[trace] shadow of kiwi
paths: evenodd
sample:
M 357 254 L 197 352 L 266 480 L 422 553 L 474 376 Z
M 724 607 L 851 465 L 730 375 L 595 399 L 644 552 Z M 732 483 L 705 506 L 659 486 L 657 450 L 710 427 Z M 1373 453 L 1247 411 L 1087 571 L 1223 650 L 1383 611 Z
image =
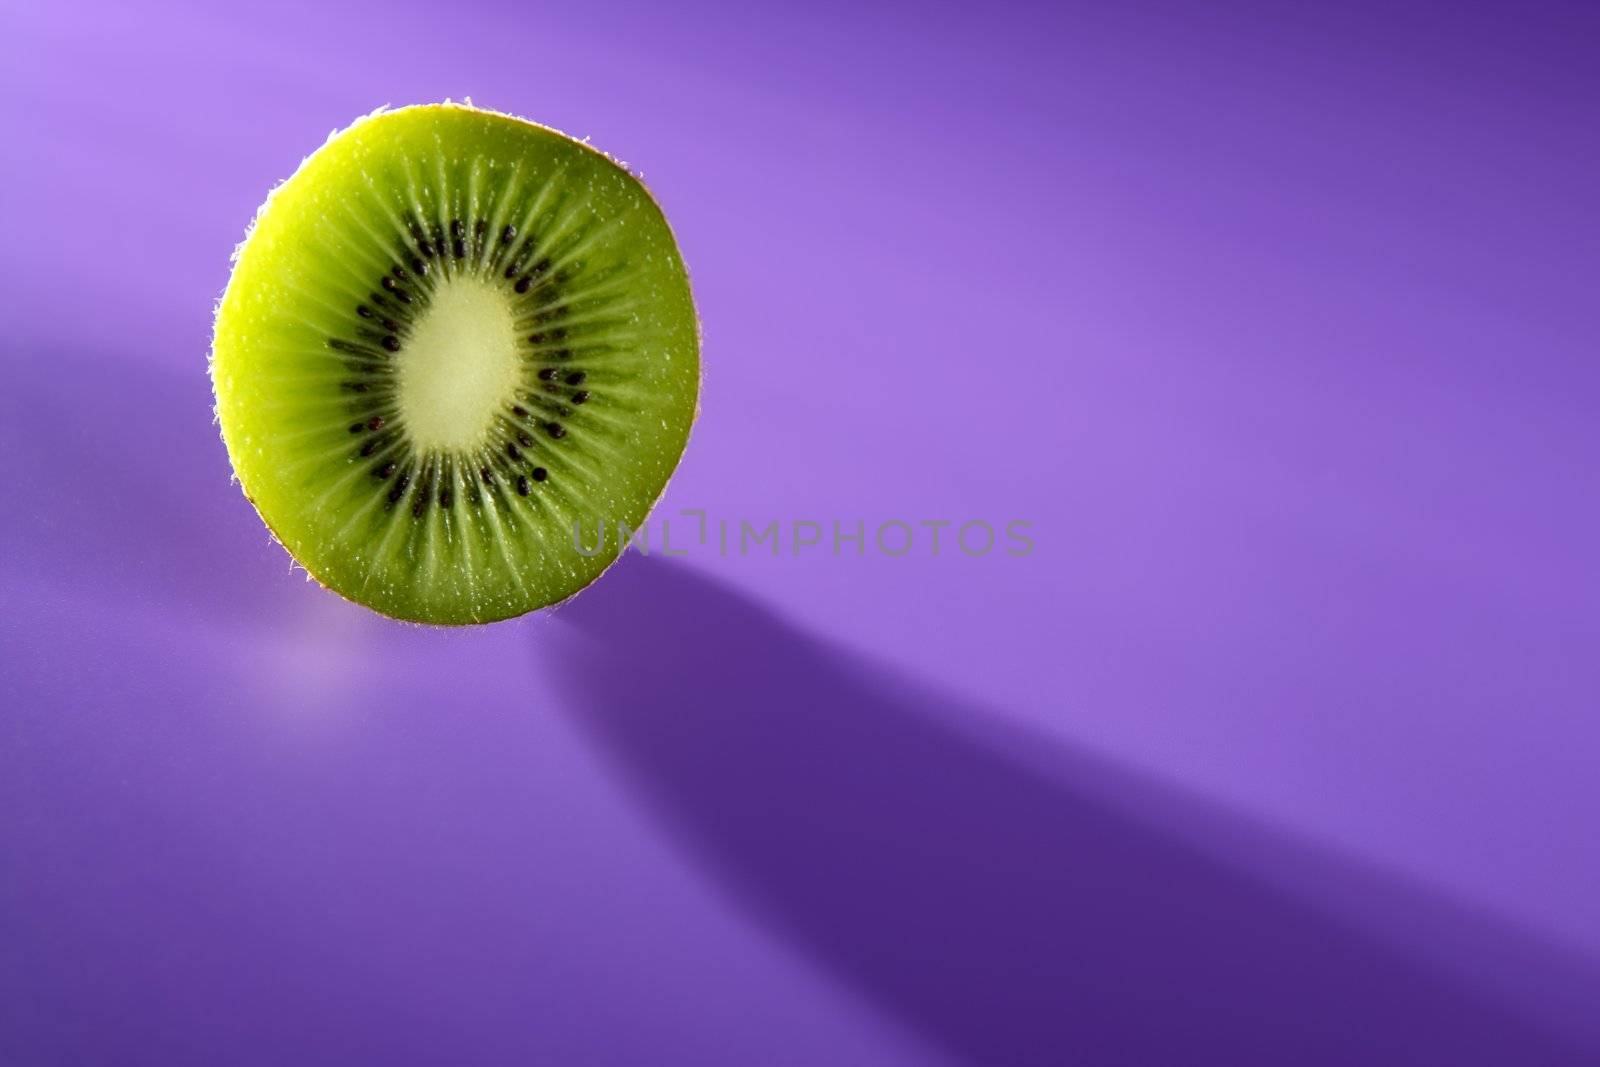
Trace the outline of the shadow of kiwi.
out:
M 831 974 L 964 1062 L 987 1064 L 1572 1064 L 1597 1062 L 1600 1042 L 1527 1012 L 1527 1002 L 1551 991 L 1577 998 L 1597 985 L 1593 968 L 1497 923 L 1222 814 L 1038 736 L 993 745 L 961 726 L 994 719 L 813 638 L 748 598 L 678 564 L 629 557 L 542 632 L 540 659 L 553 673 L 576 720 L 650 809 L 735 903 Z M 1440 952 L 1421 952 L 1288 891 L 1260 871 L 1289 867 L 1364 915 L 1384 915 L 1386 929 L 1426 928 Z M 1141 813 L 1182 810 L 1166 827 Z
M 289 558 L 272 540 L 231 477 L 228 459 L 212 417 L 212 396 L 202 354 L 196 357 L 193 373 L 185 374 L 136 354 L 57 350 L 18 359 L 14 380 L 0 398 L 0 442 L 15 506 L 5 510 L 3 537 L 10 565 L 56 587 L 103 599 L 237 617 L 285 601 Z

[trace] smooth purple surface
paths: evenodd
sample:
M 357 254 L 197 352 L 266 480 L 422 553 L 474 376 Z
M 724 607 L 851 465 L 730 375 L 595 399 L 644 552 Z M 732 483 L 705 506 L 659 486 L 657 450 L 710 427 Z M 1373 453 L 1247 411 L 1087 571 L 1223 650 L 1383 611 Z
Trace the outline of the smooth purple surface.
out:
M 256 5 L 31 4 L 0 15 L 4 509 L 0 513 L 0 1064 L 258 1064 L 1593 1063 L 1600 1059 L 1600 597 L 1598 16 L 1592 5 L 804 5 L 311 4 Z M 449 97 L 521 113 L 583 136 L 642 169 L 680 234 L 705 320 L 705 412 L 663 508 L 754 520 L 1029 519 L 1038 549 L 1027 559 L 933 555 L 631 558 L 566 610 L 484 629 L 442 632 L 394 625 L 306 584 L 233 486 L 212 418 L 204 354 L 230 251 L 265 192 L 331 131 L 374 107 Z

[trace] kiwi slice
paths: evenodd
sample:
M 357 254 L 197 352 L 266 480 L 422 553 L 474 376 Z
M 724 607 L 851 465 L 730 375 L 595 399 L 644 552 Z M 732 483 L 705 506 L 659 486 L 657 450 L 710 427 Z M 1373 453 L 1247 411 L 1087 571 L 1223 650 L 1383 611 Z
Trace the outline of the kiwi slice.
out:
M 638 528 L 680 460 L 696 413 L 699 382 L 698 327 L 683 260 L 659 207 L 636 177 L 603 154 L 549 128 L 469 106 L 442 104 L 379 112 L 336 134 L 270 195 L 241 247 L 217 312 L 211 367 L 221 430 L 238 480 L 271 531 L 314 578 L 349 599 L 399 619 L 456 624 L 504 619 L 560 601 L 592 582 L 618 556 L 617 523 Z

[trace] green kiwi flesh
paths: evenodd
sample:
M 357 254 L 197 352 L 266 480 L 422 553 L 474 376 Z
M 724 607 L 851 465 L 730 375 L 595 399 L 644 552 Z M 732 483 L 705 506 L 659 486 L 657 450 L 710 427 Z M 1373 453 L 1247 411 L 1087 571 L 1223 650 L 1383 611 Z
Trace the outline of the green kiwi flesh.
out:
M 698 327 L 683 260 L 661 211 L 637 178 L 608 157 L 550 128 L 467 106 L 444 103 L 377 113 L 336 134 L 269 197 L 239 251 L 216 317 L 211 369 L 221 430 L 238 480 L 268 527 L 312 577 L 343 596 L 398 619 L 455 624 L 505 619 L 561 601 L 593 581 L 622 550 L 615 536 L 598 537 L 599 526 L 638 528 L 680 460 L 696 413 L 699 382 Z

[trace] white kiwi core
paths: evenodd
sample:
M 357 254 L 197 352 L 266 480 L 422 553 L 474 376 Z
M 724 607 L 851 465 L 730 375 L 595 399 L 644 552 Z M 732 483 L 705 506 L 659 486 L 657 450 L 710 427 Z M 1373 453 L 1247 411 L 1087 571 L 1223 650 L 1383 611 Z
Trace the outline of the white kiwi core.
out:
M 397 358 L 397 408 L 412 444 L 421 451 L 468 451 L 483 443 L 497 415 L 513 402 L 521 374 L 514 317 L 504 295 L 475 278 L 459 276 L 442 281 Z

